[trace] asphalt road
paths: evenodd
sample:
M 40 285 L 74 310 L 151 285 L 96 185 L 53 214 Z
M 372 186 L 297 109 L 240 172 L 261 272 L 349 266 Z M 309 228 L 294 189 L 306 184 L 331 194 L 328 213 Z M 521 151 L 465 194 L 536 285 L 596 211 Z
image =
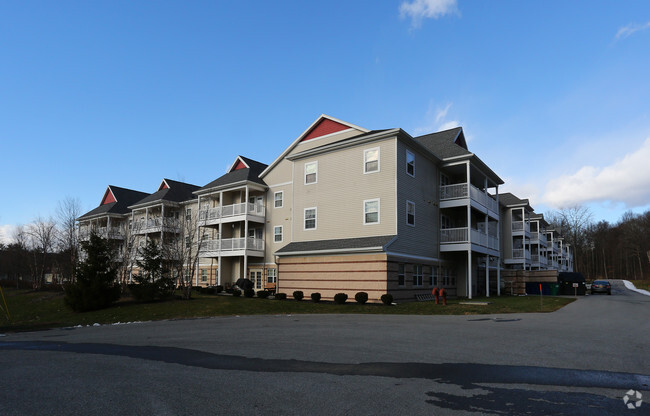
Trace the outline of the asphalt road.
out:
M 476 414 L 519 415 L 523 414 L 630 415 L 650 414 L 650 365 L 647 360 L 650 342 L 650 298 L 625 289 L 621 282 L 614 282 L 613 295 L 587 296 L 552 314 L 449 316 L 302 315 L 226 317 L 53 330 L 0 336 L 0 415 L 309 415 L 457 415 Z M 622 399 L 628 390 L 640 391 L 644 396 L 641 407 L 629 410 Z

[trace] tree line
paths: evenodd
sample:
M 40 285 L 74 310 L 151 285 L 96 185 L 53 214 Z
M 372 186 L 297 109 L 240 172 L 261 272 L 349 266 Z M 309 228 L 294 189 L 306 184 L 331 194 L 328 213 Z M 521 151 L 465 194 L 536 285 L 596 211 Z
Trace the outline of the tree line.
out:
M 548 213 L 545 217 L 552 227 L 559 230 L 567 242 L 571 245 L 574 257 L 574 270 L 583 273 L 587 279 L 624 279 L 629 280 L 650 279 L 650 210 L 640 214 L 629 211 L 624 214 L 618 222 L 614 223 L 603 221 L 594 222 L 592 213 L 585 207 L 581 206 L 575 206 Z

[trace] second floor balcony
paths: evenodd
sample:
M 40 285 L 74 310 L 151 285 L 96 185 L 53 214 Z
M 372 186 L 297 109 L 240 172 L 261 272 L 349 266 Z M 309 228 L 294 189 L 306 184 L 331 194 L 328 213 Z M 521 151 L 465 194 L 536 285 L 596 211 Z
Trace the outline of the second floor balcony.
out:
M 446 185 L 440 187 L 440 201 L 449 201 L 468 199 L 484 207 L 495 214 L 499 214 L 499 209 L 497 201 L 489 195 L 475 186 L 467 183 L 462 183 L 458 184 Z
M 512 256 L 511 258 L 515 260 L 524 260 L 530 262 L 532 257 L 530 251 L 525 249 L 516 248 L 512 250 Z
M 265 244 L 263 239 L 250 237 L 246 238 L 240 238 L 216 239 L 202 241 L 200 245 L 199 252 L 200 257 L 233 256 L 246 254 L 257 255 L 263 255 Z
M 470 229 L 467 227 L 462 227 L 460 228 L 448 228 L 440 230 L 440 240 L 441 246 L 446 246 L 447 251 L 453 251 L 453 244 L 473 244 L 493 250 L 499 250 L 499 241 L 497 237 L 492 235 L 489 235 L 477 229 Z
M 250 219 L 254 220 L 257 219 L 263 222 L 265 214 L 265 208 L 263 204 L 257 203 L 240 203 L 238 204 L 226 205 L 202 209 L 199 212 L 199 221 L 200 225 L 210 225 L 225 220 L 237 220 L 242 219 L 246 216 L 250 216 Z
M 97 227 L 95 228 L 83 227 L 79 229 L 78 237 L 82 241 L 89 241 L 91 233 L 94 230 L 97 235 L 102 238 L 108 239 L 119 240 L 124 239 L 125 235 L 123 229 L 120 227 Z
M 526 221 L 514 221 L 512 222 L 512 226 L 511 228 L 513 233 L 523 233 L 529 236 L 530 236 L 530 223 Z
M 135 234 L 143 234 L 161 232 L 180 232 L 180 219 L 169 217 L 157 217 L 155 218 L 142 219 L 133 222 L 132 229 Z

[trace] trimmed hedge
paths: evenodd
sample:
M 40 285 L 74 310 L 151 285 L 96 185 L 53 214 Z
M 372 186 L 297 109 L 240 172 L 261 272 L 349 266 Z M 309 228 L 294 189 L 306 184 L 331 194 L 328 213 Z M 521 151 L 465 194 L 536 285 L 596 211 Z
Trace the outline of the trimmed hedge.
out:
M 361 304 L 365 304 L 368 300 L 368 294 L 365 292 L 359 292 L 355 294 L 355 299 L 357 303 Z
M 321 294 L 317 292 L 311 294 L 311 300 L 316 303 L 318 303 L 321 299 Z
M 274 296 L 275 299 L 278 300 L 286 300 L 287 298 L 287 294 L 285 293 L 275 293 Z
M 393 302 L 393 296 L 390 294 L 385 294 L 381 296 L 381 301 L 386 305 L 391 305 Z
M 270 293 L 269 291 L 265 290 L 259 290 L 261 291 L 257 291 L 257 297 L 260 298 L 265 299 L 269 297 Z
M 220 293 L 223 292 L 224 288 L 222 285 L 217 285 L 216 288 L 216 293 Z
M 242 293 L 241 290 L 237 289 L 233 289 L 232 291 L 232 295 L 235 297 L 240 297 Z
M 243 293 L 245 297 L 250 298 L 254 297 L 255 293 L 255 290 L 253 289 L 245 289 Z
M 334 299 L 335 303 L 340 304 L 345 304 L 348 298 L 348 295 L 344 293 L 337 293 L 336 295 L 335 293 Z
M 304 293 L 301 291 L 294 291 L 293 294 L 293 298 L 297 301 L 301 301 L 304 297 Z

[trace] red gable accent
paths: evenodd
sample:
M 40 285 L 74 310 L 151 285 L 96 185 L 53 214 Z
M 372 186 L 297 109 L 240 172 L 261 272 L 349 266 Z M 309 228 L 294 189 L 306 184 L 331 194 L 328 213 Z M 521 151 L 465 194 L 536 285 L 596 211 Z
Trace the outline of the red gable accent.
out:
M 334 121 L 327 119 L 322 119 L 301 141 L 306 141 L 312 139 L 344 130 L 349 129 L 350 127 Z
M 158 190 L 159 191 L 164 189 L 168 189 L 167 183 L 163 181 L 161 184 L 161 185 Z
M 114 196 L 110 190 L 110 188 L 108 188 L 105 193 L 101 203 L 100 205 L 101 205 L 112 203 L 117 201 L 116 200 Z
M 240 160 L 238 160 L 237 164 L 235 166 L 232 170 L 234 171 L 235 170 L 244 169 L 248 167 Z

